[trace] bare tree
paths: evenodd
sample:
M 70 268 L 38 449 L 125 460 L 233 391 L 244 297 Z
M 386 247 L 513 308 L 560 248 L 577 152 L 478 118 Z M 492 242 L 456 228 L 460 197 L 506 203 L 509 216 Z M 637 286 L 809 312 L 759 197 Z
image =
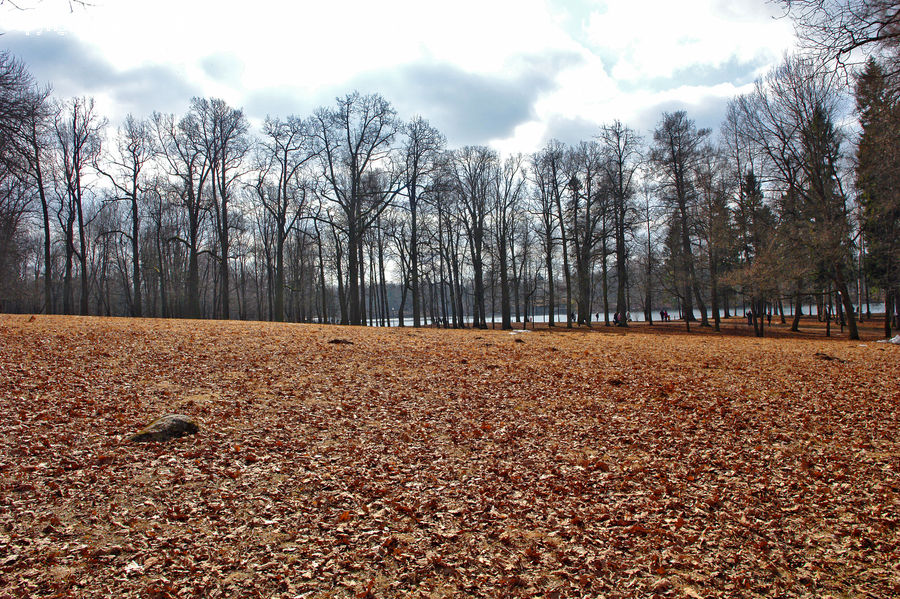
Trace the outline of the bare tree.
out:
M 441 297 L 443 303 L 449 302 L 450 309 L 446 325 L 460 328 L 464 326 L 461 276 L 462 250 L 464 243 L 464 216 L 459 196 L 455 191 L 455 171 L 453 167 L 453 152 L 446 151 L 441 153 L 432 183 L 422 198 L 425 204 L 430 210 L 433 221 L 431 234 L 432 238 L 432 251 L 437 254 Z
M 626 234 L 631 232 L 634 210 L 631 202 L 634 195 L 635 176 L 642 162 L 641 149 L 641 139 L 634 131 L 617 120 L 601 128 L 600 139 L 606 159 L 604 165 L 606 184 L 610 195 L 616 254 L 617 300 L 616 310 L 620 315 L 619 326 L 627 326 L 627 315 L 629 308 L 626 302 L 626 292 L 628 284 Z
M 512 231 L 522 200 L 525 182 L 524 175 L 524 158 L 520 154 L 508 157 L 495 172 L 493 182 L 491 216 L 493 235 L 497 251 L 501 293 L 501 328 L 505 330 L 512 329 L 511 312 L 509 251 Z
M 33 187 L 40 201 L 43 232 L 44 289 L 44 310 L 48 313 L 53 312 L 53 295 L 52 276 L 50 199 L 48 193 L 48 188 L 52 178 L 52 173 L 48 163 L 51 159 L 53 140 L 52 132 L 54 119 L 54 108 L 49 98 L 50 88 L 34 88 L 25 96 L 27 107 L 21 133 L 21 148 L 20 152 L 26 176 L 31 179 Z
M 654 187 L 649 178 L 645 176 L 640 186 L 640 193 L 641 201 L 639 207 L 639 217 L 645 228 L 646 242 L 645 252 L 644 289 L 643 305 L 645 321 L 650 325 L 654 324 L 652 315 L 654 280 L 656 270 L 655 266 L 656 256 L 653 250 L 654 246 L 654 239 L 653 232 L 656 227 L 654 225 L 658 217 L 658 208 L 655 203 Z
M 600 143 L 593 141 L 581 143 L 568 153 L 567 160 L 569 202 L 566 210 L 568 218 L 567 226 L 569 239 L 575 264 L 577 323 L 589 326 L 591 321 L 592 279 L 594 263 L 598 256 L 598 245 L 603 235 L 602 224 L 608 207 L 609 189 L 606 182 L 603 149 Z
M 145 194 L 149 237 L 153 243 L 148 239 L 147 244 L 150 248 L 148 265 L 148 254 L 145 249 L 143 261 L 144 267 L 150 270 L 152 279 L 156 281 L 157 297 L 151 296 L 150 304 L 154 305 L 158 296 L 160 308 L 155 313 L 164 318 L 172 316 L 173 312 L 170 306 L 169 284 L 176 278 L 176 258 L 172 246 L 177 235 L 177 226 L 176 207 L 178 203 L 176 188 L 161 175 L 157 174 L 145 186 Z M 152 288 L 152 282 L 148 282 L 148 289 Z
M 141 283 L 142 279 L 141 272 L 140 247 L 141 218 L 140 205 L 143 188 L 142 171 L 155 152 L 154 140 L 149 125 L 146 121 L 136 119 L 129 114 L 119 131 L 113 151 L 107 157 L 108 166 L 101 166 L 98 161 L 96 167 L 106 178 L 114 190 L 114 200 L 128 202 L 130 207 L 131 225 L 130 232 L 125 234 L 131 245 L 132 257 L 132 278 L 131 315 L 137 317 L 143 316 Z
M 680 245 L 679 251 L 680 267 L 684 282 L 684 288 L 678 291 L 683 303 L 684 317 L 688 330 L 693 317 L 692 291 L 696 296 L 704 322 L 706 318 L 704 305 L 697 275 L 692 241 L 697 199 L 697 192 L 694 179 L 695 167 L 701 156 L 702 145 L 711 132 L 707 129 L 697 129 L 693 120 L 689 119 L 684 111 L 664 114 L 654 133 L 654 142 L 651 152 L 651 160 L 661 192 L 661 198 L 673 213 L 672 224 L 677 227 L 677 238 Z
M 324 184 L 318 188 L 323 197 L 337 206 L 344 217 L 343 228 L 347 241 L 349 312 L 349 324 L 363 325 L 365 304 L 361 295 L 364 291 L 363 262 L 363 236 L 402 188 L 396 177 L 383 176 L 366 181 L 366 176 L 378 168 L 386 166 L 398 127 L 394 109 L 380 94 L 366 95 L 355 92 L 337 100 L 337 106 L 331 109 L 319 108 L 313 118 L 313 130 Z
M 73 311 L 73 299 L 71 295 L 72 257 L 77 257 L 80 267 L 80 313 L 87 316 L 89 309 L 88 301 L 89 295 L 88 247 L 85 213 L 85 194 L 88 187 L 86 177 L 88 167 L 93 164 L 101 149 L 100 131 L 105 125 L 105 120 L 96 115 L 94 99 L 74 98 L 58 114 L 55 125 L 62 174 L 63 192 L 61 200 L 65 221 L 67 256 L 64 299 L 64 310 L 67 314 Z M 78 247 L 74 245 L 77 225 Z
M 845 71 L 862 63 L 860 54 L 879 55 L 892 64 L 887 73 L 891 76 L 900 74 L 900 55 L 897 50 L 900 45 L 900 3 L 889 0 L 777 0 L 795 22 L 796 28 L 804 48 L 824 63 L 833 63 L 839 68 Z
M 216 228 L 221 291 L 220 297 L 221 317 L 226 320 L 230 318 L 230 235 L 233 228 L 231 221 L 231 207 L 237 179 L 244 174 L 242 170 L 245 157 L 250 147 L 247 135 L 249 126 L 241 110 L 230 107 L 221 99 L 193 98 L 191 110 L 197 117 L 192 123 L 198 128 L 196 132 L 203 146 L 207 160 L 211 166 L 211 202 Z
M 572 296 L 571 273 L 569 264 L 570 248 L 569 238 L 563 208 L 563 196 L 569 182 L 566 178 L 565 151 L 564 145 L 557 140 L 551 140 L 540 154 L 543 162 L 542 168 L 547 170 L 547 176 L 545 180 L 550 199 L 555 210 L 555 216 L 558 222 L 563 266 L 563 272 L 566 289 L 566 328 L 572 328 Z
M 190 113 L 176 123 L 174 115 L 153 114 L 152 120 L 154 130 L 164 161 L 164 168 L 172 182 L 185 218 L 185 235 L 175 238 L 188 248 L 188 260 L 186 294 L 186 315 L 191 318 L 199 318 L 201 314 L 201 303 L 199 261 L 201 251 L 202 226 L 207 214 L 208 202 L 206 198 L 212 168 L 212 164 L 204 149 L 196 114 Z
M 273 320 L 284 321 L 284 288 L 285 284 L 284 263 L 285 244 L 305 209 L 310 186 L 303 178 L 303 167 L 311 162 L 316 155 L 312 148 L 313 140 L 309 123 L 295 117 L 289 117 L 285 120 L 267 118 L 263 127 L 263 139 L 258 147 L 256 172 L 254 187 L 256 198 L 275 224 L 273 233 L 274 249 L 274 277 Z
M 5 52 L 0 52 L 0 305 L 8 298 L 16 294 L 24 261 L 25 215 L 30 207 L 32 195 L 31 189 L 33 169 L 27 137 L 29 122 L 37 117 L 34 84 L 24 64 Z
M 532 157 L 532 166 L 533 182 L 537 188 L 535 196 L 536 203 L 533 212 L 538 218 L 537 228 L 541 235 L 547 279 L 547 295 L 548 325 L 553 327 L 555 317 L 554 313 L 557 303 L 553 264 L 557 245 L 560 246 L 563 261 L 564 279 L 566 283 L 566 312 L 567 326 L 571 328 L 571 276 L 569 270 L 569 238 L 563 212 L 562 199 L 570 181 L 566 179 L 567 171 L 565 147 L 558 140 L 551 140 L 546 146 Z
M 492 150 L 484 146 L 467 146 L 455 152 L 453 163 L 455 192 L 459 200 L 462 213 L 461 219 L 466 230 L 473 270 L 474 303 L 473 326 L 487 328 L 485 307 L 484 262 L 487 218 L 491 186 L 498 160 L 497 154 Z
M 6 51 L 0 51 L 0 161 L 7 171 L 17 169 L 22 143 L 22 134 L 31 112 L 31 106 L 30 97 L 35 88 L 33 80 L 24 64 Z
M 418 208 L 419 198 L 423 190 L 430 182 L 430 176 L 440 163 L 438 158 L 445 145 L 445 139 L 441 133 L 421 117 L 416 117 L 402 127 L 405 137 L 403 152 L 405 163 L 404 178 L 410 213 L 409 248 L 409 277 L 412 296 L 413 326 L 421 326 L 421 308 L 419 266 L 419 229 Z

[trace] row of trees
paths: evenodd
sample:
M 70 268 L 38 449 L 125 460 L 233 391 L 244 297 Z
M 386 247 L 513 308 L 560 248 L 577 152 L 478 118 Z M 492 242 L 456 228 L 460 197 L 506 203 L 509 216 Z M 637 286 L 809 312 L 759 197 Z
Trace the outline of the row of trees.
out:
M 898 286 L 897 207 L 894 164 L 896 100 L 886 91 L 889 78 L 873 61 L 856 94 L 863 125 L 855 171 L 838 87 L 801 58 L 789 58 L 746 95 L 734 99 L 719 133 L 697 127 L 684 111 L 665 113 L 647 139 L 617 120 L 599 128 L 593 139 L 569 146 L 553 140 L 533 155 L 502 156 L 484 145 L 447 149 L 444 136 L 420 116 L 403 122 L 383 96 L 352 93 L 308 116 L 270 117 L 254 133 L 242 111 L 216 99 L 194 98 L 184 116 L 156 113 L 145 119 L 130 116 L 113 132 L 89 99 L 58 100 L 34 83 L 22 63 L 4 53 L 0 57 L 0 298 L 6 310 L 342 322 L 352 324 L 404 322 L 483 327 L 498 314 L 503 327 L 537 318 L 589 326 L 593 314 L 610 325 L 610 314 L 640 309 L 652 323 L 654 309 L 678 307 L 685 320 L 716 327 L 740 305 L 747 305 L 757 334 L 762 335 L 764 313 L 785 317 L 785 304 L 792 305 L 796 330 L 803 303 L 818 303 L 820 317 L 832 309 L 857 337 L 856 320 L 871 289 L 885 296 L 889 334 Z

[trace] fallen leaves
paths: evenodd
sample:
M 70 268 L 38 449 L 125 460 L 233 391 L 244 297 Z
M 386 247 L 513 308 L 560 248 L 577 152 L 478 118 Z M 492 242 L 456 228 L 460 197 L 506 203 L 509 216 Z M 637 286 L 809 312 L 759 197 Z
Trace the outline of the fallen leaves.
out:
M 0 316 L 0 473 L 0 596 L 392 597 L 419 596 L 888 596 L 900 593 L 900 446 L 900 392 L 895 385 L 896 350 L 837 342 L 629 334 L 529 332 L 526 343 L 501 331 L 380 330 L 257 323 L 167 321 Z M 153 416 L 175 410 L 200 422 L 197 436 L 143 445 L 125 444 L 126 435 Z

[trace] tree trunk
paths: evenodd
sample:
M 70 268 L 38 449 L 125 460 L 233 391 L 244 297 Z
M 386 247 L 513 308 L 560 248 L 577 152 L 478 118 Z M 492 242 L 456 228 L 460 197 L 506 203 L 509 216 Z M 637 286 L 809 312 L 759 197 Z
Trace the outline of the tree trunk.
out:
M 703 299 L 701 289 L 695 276 L 692 276 L 694 283 L 693 288 L 697 301 L 698 308 L 701 314 L 701 326 L 706 327 L 710 326 L 708 320 L 707 310 L 706 305 Z
M 229 247 L 227 209 L 223 205 L 223 225 L 221 247 L 221 290 L 222 320 L 230 320 L 230 276 L 228 260 Z
M 892 328 L 894 295 L 891 289 L 885 289 L 885 306 L 884 329 L 885 338 L 890 340 L 892 332 Z
M 200 218 L 199 207 L 191 197 L 188 202 L 194 207 L 189 209 L 189 259 L 187 292 L 188 318 L 200 318 L 201 314 L 200 299 L 199 247 L 200 230 Z
M 650 225 L 651 221 L 649 213 L 649 200 L 648 203 L 647 238 L 647 264 L 646 281 L 645 304 L 645 318 L 649 326 L 653 326 L 652 307 L 652 258 L 651 227 Z
M 89 275 L 87 267 L 87 246 L 82 204 L 80 196 L 77 202 L 77 209 L 79 233 L 80 254 L 78 256 L 80 264 L 81 280 L 80 315 L 89 315 Z
M 51 240 L 49 205 L 44 186 L 42 168 L 40 158 L 40 148 L 37 142 L 37 132 L 33 131 L 34 135 L 32 145 L 35 158 L 34 167 L 37 189 L 41 203 L 43 222 L 44 238 L 43 243 L 45 269 L 44 276 L 44 307 L 45 313 L 50 314 L 53 310 L 53 302 Z
M 389 309 L 387 297 L 387 293 L 385 267 L 383 245 L 381 235 L 381 227 L 379 222 L 378 234 L 379 238 L 378 249 L 378 266 L 380 281 L 381 305 L 381 318 L 382 326 L 386 327 L 389 326 Z
M 515 322 L 521 322 L 520 301 L 520 277 L 516 262 L 516 255 L 514 239 L 510 238 L 509 242 L 510 252 L 511 270 L 513 274 L 512 289 L 512 305 L 515 317 Z
M 797 283 L 797 291 L 796 296 L 797 308 L 794 312 L 792 323 L 790 329 L 793 332 L 798 332 L 800 320 L 802 313 L 801 309 L 803 296 L 802 295 L 802 284 L 799 280 Z
M 474 239 L 471 240 L 474 277 L 474 295 L 473 326 L 484 329 L 487 328 L 485 303 L 485 291 L 483 278 L 482 241 L 481 233 L 476 232 Z
M 566 288 L 566 324 L 567 328 L 572 328 L 571 309 L 572 305 L 571 284 L 571 276 L 569 266 L 569 260 L 568 256 L 569 242 L 566 232 L 566 224 L 564 219 L 559 190 L 554 185 L 553 192 L 560 227 L 563 263 L 564 277 Z M 554 176 L 556 174 L 554 168 Z
M 501 293 L 501 328 L 504 330 L 512 330 L 511 315 L 511 308 L 510 285 L 508 273 L 507 257 L 506 253 L 507 249 L 505 236 L 501 235 L 500 247 L 498 248 L 499 254 L 500 279 Z
M 160 301 L 160 314 L 162 318 L 168 317 L 169 313 L 167 303 L 165 268 L 162 241 L 162 233 L 159 227 L 157 227 L 156 236 L 156 245 L 158 260 L 159 291 Z
M 552 264 L 552 247 L 549 243 L 549 237 L 545 257 L 545 261 L 547 272 L 548 300 L 547 310 L 548 318 L 548 327 L 552 328 L 554 325 L 554 314 L 555 300 Z
M 604 326 L 610 326 L 609 315 L 608 282 L 607 246 L 607 237 L 605 223 L 602 234 L 601 251 L 601 289 L 603 298 Z
M 365 325 L 368 323 L 367 317 L 366 298 L 367 295 L 365 269 L 365 243 L 361 234 L 357 242 L 358 259 L 358 283 L 359 305 L 359 322 L 356 324 Z
M 440 295 L 442 326 L 448 327 L 448 315 L 446 297 L 446 280 L 443 237 L 443 232 L 441 226 L 441 218 L 439 212 L 438 219 L 438 250 L 440 286 Z
M 849 329 L 849 340 L 859 340 L 859 333 L 852 303 L 847 284 L 840 269 L 836 269 L 835 278 L 836 289 L 839 291 L 843 305 L 843 308 Z
M 411 227 L 410 246 L 410 271 L 413 317 L 413 327 L 421 327 L 421 312 L 420 297 L 419 274 L 417 238 L 418 234 L 417 223 L 417 202 L 416 193 L 417 183 L 414 177 L 410 188 L 410 194 L 409 198 L 410 206 Z
M 615 222 L 616 261 L 617 293 L 616 311 L 620 314 L 619 323 L 620 327 L 628 327 L 626 314 L 630 311 L 626 301 L 627 282 L 626 257 L 624 214 L 624 205 L 618 206 L 619 202 L 624 203 L 624 198 L 617 200 Z
M 688 228 L 688 220 L 686 212 L 686 207 L 680 207 L 681 215 L 681 229 L 680 233 L 682 246 L 682 252 L 683 274 L 685 277 L 685 292 L 682 301 L 683 318 L 689 331 L 689 323 L 694 319 L 692 297 L 692 288 L 696 287 L 696 282 L 694 274 L 694 268 L 692 256 L 692 250 Z
M 187 300 L 188 304 L 188 318 L 200 318 L 201 314 L 200 309 L 199 261 L 198 254 L 198 249 L 194 241 L 189 249 L 188 283 L 187 288 L 188 296 Z
M 347 245 L 348 255 L 348 266 L 347 297 L 349 305 L 349 325 L 361 325 L 360 292 L 360 282 L 359 278 L 360 266 L 360 262 L 359 247 L 360 241 L 357 237 L 356 225 L 351 221 L 348 226 L 348 241 Z
M 716 253 L 710 247 L 709 256 L 710 284 L 711 298 L 711 308 L 713 313 L 714 327 L 714 331 L 720 331 L 719 296 L 717 265 Z
M 274 292 L 274 309 L 273 320 L 277 322 L 284 322 L 284 289 L 285 285 L 284 268 L 284 242 L 286 237 L 285 228 L 286 225 L 282 218 L 278 218 L 275 245 Z
M 143 314 L 141 282 L 140 247 L 140 217 L 137 193 L 137 181 L 135 181 L 132 188 L 133 190 L 131 199 L 132 217 L 132 236 L 133 298 L 133 308 L 132 315 L 140 318 Z
M 578 309 L 577 322 L 590 327 L 591 319 L 591 279 L 590 275 L 591 265 L 589 257 L 585 257 L 579 267 L 578 278 L 578 300 L 577 298 Z
M 459 260 L 454 254 L 453 266 L 455 279 L 457 308 L 456 309 L 458 317 L 459 328 L 465 328 L 465 313 L 463 299 L 462 287 Z

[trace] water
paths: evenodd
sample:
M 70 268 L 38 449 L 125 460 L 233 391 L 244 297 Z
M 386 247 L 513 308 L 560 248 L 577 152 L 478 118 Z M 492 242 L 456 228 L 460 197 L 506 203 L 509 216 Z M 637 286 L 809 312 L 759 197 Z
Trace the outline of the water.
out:
M 802 313 L 806 316 L 816 316 L 818 312 L 816 304 L 805 304 Z M 645 322 L 643 311 L 639 309 L 630 312 L 631 322 Z M 884 303 L 871 303 L 869 306 L 873 315 L 884 313 Z M 533 321 L 539 324 L 548 322 L 548 314 L 536 314 Z M 678 308 L 667 308 L 672 321 L 679 320 Z M 604 322 L 601 313 L 595 312 L 591 314 L 591 323 Z M 734 309 L 730 313 L 732 317 L 745 317 L 745 310 L 740 308 Z M 565 313 L 561 313 L 554 316 L 554 323 L 566 323 Z M 498 327 L 502 317 L 497 313 L 492 321 L 489 314 L 487 321 L 489 326 L 493 321 Z M 661 322 L 660 309 L 654 309 L 652 314 L 654 322 Z M 396 317 L 389 320 L 389 327 L 397 327 L 400 321 Z M 413 317 L 404 317 L 404 326 L 413 326 Z M 701 316 L 699 309 L 694 309 L 694 314 L 696 321 L 700 322 Z M 786 305 L 785 317 L 789 318 L 793 315 L 790 311 L 790 306 Z M 431 320 L 423 318 L 422 322 L 423 326 L 432 326 Z M 614 323 L 614 311 L 608 314 L 610 323 Z M 467 325 L 471 325 L 472 317 L 467 317 L 465 321 Z M 713 317 L 711 310 L 708 310 L 708 317 L 711 321 Z M 380 321 L 373 322 L 373 326 L 380 326 Z M 862 308 L 865 316 L 866 306 L 863 304 Z M 773 313 L 773 318 L 777 317 L 777 313 Z M 721 309 L 719 314 L 724 317 Z M 515 313 L 512 317 L 515 323 Z M 529 323 L 533 322 L 529 318 Z

